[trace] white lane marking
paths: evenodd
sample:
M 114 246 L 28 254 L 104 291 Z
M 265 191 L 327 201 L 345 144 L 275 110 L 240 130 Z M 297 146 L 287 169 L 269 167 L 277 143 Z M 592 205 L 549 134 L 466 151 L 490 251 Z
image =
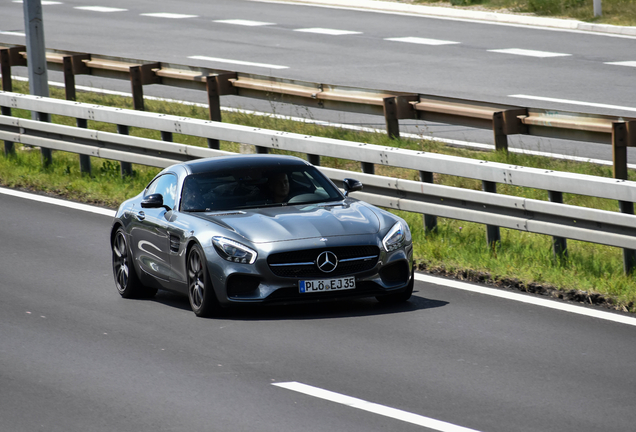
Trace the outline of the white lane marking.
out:
M 543 58 L 571 56 L 571 54 L 559 53 L 542 51 L 521 49 L 515 48 L 511 48 L 509 49 L 500 49 L 488 50 L 488 52 L 501 53 L 515 55 Z
M 74 7 L 74 9 L 84 10 L 96 12 L 106 13 L 127 11 L 127 9 L 119 8 L 108 7 L 96 6 L 80 6 L 78 7 Z
M 636 326 L 636 318 L 599 310 L 555 301 L 550 299 L 532 296 L 532 295 L 516 293 L 498 289 L 490 288 L 474 284 L 416 273 L 414 278 L 419 281 L 486 295 L 548 308 L 600 319 L 633 326 Z
M 20 32 L 4 31 L 0 31 L 0 34 L 7 35 L 16 36 L 20 36 L 24 37 L 27 35 L 24 33 Z
M 296 29 L 293 31 L 299 32 L 314 33 L 318 34 L 333 35 L 337 35 L 335 36 L 341 35 L 362 34 L 362 32 L 342 30 L 322 28 L 305 28 L 301 29 Z
M 238 19 L 229 19 L 225 20 L 215 20 L 212 22 L 218 23 L 222 23 L 235 25 L 248 26 L 261 26 L 274 25 L 275 23 L 248 20 Z
M 392 41 L 410 43 L 416 44 L 431 45 L 436 46 L 440 45 L 459 44 L 460 42 L 449 41 L 424 38 L 414 37 L 399 37 L 395 38 L 386 38 L 383 40 Z
M 82 211 L 89 212 L 106 216 L 114 217 L 116 213 L 114 210 L 106 209 L 84 204 L 72 202 L 61 199 L 24 192 L 5 188 L 0 188 L 0 194 L 2 194 L 49 204 L 55 205 Z
M 165 18 L 174 19 L 195 18 L 199 16 L 197 15 L 179 14 L 175 13 L 144 13 L 139 15 L 144 16 L 152 17 Z
M 283 383 L 272 383 L 272 385 L 344 405 L 416 425 L 442 432 L 478 432 L 478 431 L 427 417 L 405 411 L 370 402 L 301 383 L 297 382 L 285 382 Z
M 290 68 L 287 66 L 276 65 L 270 64 L 249 62 L 238 60 L 227 59 L 219 58 L 204 56 L 190 56 L 187 58 L 198 60 L 212 61 L 213 62 L 235 64 L 249 66 L 259 67 L 273 69 L 285 69 Z
M 42 0 L 41 3 L 41 5 L 54 5 L 63 4 L 62 2 L 56 1 L 52 1 Z M 14 3 L 23 3 L 23 0 L 13 0 Z
M 622 61 L 618 62 L 606 62 L 603 64 L 611 65 L 615 65 L 632 67 L 636 67 L 636 61 Z
M 630 111 L 635 111 L 636 113 L 636 108 L 623 106 L 604 104 L 588 102 L 570 100 L 537 96 L 518 94 L 514 95 L 508 95 L 508 97 L 513 98 L 527 99 L 540 101 L 560 103 L 574 105 L 592 107 L 600 108 L 621 110 Z

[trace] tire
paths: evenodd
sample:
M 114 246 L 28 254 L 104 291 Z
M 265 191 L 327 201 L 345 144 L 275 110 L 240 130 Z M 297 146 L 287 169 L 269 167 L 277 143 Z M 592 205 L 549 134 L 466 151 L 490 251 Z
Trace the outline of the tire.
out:
M 192 310 L 199 317 L 210 317 L 219 315 L 221 309 L 213 289 L 209 276 L 206 263 L 205 255 L 201 247 L 197 244 L 192 247 L 187 256 L 186 266 L 187 274 L 188 296 Z
M 411 279 L 407 287 L 403 291 L 380 296 L 376 296 L 376 300 L 383 304 L 396 304 L 403 303 L 408 301 L 412 295 L 414 287 L 414 268 L 411 275 Z
M 114 235 L 112 246 L 112 261 L 113 273 L 116 287 L 120 295 L 124 298 L 138 298 L 151 297 L 155 295 L 157 290 L 146 287 L 142 284 L 134 268 L 134 266 L 128 245 L 125 232 L 120 226 Z

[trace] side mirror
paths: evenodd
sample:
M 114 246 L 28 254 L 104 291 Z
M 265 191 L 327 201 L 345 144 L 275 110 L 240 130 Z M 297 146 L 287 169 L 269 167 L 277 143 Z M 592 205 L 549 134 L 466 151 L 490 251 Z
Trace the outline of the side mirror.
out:
M 344 178 L 343 183 L 345 191 L 345 196 L 347 196 L 351 192 L 361 191 L 363 188 L 363 186 L 361 182 L 355 179 L 349 178 Z
M 160 194 L 152 194 L 147 196 L 142 200 L 141 205 L 142 208 L 164 208 L 170 212 L 171 208 L 163 204 L 163 196 Z

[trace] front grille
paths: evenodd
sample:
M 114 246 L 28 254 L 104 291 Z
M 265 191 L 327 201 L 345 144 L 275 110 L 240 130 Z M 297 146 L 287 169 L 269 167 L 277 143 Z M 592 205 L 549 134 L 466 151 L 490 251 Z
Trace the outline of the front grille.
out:
M 374 268 L 378 260 L 379 254 L 379 248 L 376 246 L 366 246 L 351 246 L 313 249 L 287 252 L 273 254 L 268 257 L 268 263 L 272 272 L 277 276 L 281 277 L 300 278 L 335 277 L 345 275 L 350 275 L 366 271 Z M 334 252 L 338 259 L 338 264 L 335 270 L 329 273 L 322 272 L 316 265 L 316 261 L 319 255 L 326 251 Z

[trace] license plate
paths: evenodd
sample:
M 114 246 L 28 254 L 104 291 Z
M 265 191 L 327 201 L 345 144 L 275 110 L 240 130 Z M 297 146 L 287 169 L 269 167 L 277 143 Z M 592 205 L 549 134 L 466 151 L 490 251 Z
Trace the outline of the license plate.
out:
M 318 280 L 308 280 L 300 281 L 299 285 L 300 293 L 324 292 L 342 290 L 355 289 L 355 277 L 347 277 L 345 278 L 326 279 Z

